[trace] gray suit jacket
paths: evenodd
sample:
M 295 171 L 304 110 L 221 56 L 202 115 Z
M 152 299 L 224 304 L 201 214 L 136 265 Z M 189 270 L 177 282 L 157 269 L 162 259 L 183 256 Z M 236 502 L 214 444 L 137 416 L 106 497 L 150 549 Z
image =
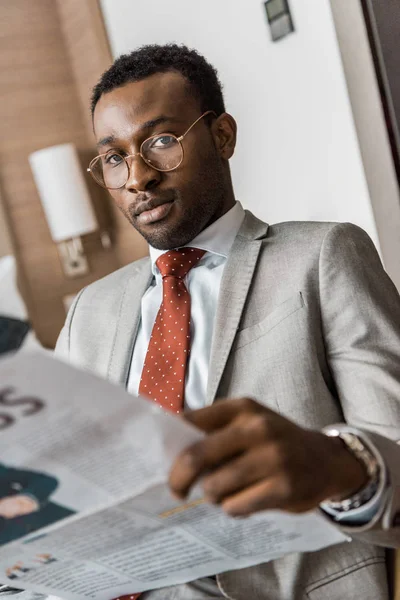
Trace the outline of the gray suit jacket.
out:
M 293 554 L 267 564 L 218 576 L 218 584 L 225 595 L 235 600 L 338 600 L 342 598 L 380 600 L 389 599 L 384 546 L 400 546 L 400 448 L 395 442 L 400 439 L 400 298 L 394 286 L 384 271 L 372 242 L 362 229 L 349 224 L 321 223 L 284 223 L 268 227 L 248 211 L 227 261 L 221 284 L 210 364 L 207 403 L 211 404 L 216 397 L 250 396 L 305 427 L 319 429 L 326 425 L 345 421 L 367 433 L 384 458 L 389 471 L 392 492 L 374 525 L 352 529 L 353 541 L 310 554 Z M 151 280 L 150 260 L 146 257 L 87 287 L 80 293 L 71 309 L 57 345 L 59 355 L 118 384 L 126 386 L 133 347 L 140 318 L 141 299 Z

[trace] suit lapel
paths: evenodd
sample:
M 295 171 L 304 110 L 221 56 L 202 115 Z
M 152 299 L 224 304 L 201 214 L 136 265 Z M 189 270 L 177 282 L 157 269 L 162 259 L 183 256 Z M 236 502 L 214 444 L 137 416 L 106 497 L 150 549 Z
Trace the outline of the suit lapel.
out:
M 141 311 L 141 301 L 144 294 L 151 282 L 152 276 L 150 260 L 146 259 L 138 264 L 128 280 L 121 300 L 120 311 L 116 325 L 116 329 L 112 351 L 111 353 L 107 377 L 112 381 L 117 384 L 126 386 L 128 380 L 133 348 L 140 321 Z
M 207 392 L 207 405 L 213 404 L 218 388 L 240 321 L 257 262 L 262 242 L 266 235 L 269 226 L 258 219 L 247 210 L 246 216 L 233 245 L 226 264 L 222 278 L 215 320 L 210 362 Z

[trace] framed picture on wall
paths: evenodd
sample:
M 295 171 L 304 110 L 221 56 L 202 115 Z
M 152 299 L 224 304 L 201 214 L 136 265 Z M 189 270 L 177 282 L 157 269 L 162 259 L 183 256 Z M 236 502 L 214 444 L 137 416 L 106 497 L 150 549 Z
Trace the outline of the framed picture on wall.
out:
M 264 3 L 268 21 L 270 27 L 271 37 L 273 41 L 277 41 L 281 39 L 294 31 L 294 26 L 288 2 L 288 0 L 266 0 Z

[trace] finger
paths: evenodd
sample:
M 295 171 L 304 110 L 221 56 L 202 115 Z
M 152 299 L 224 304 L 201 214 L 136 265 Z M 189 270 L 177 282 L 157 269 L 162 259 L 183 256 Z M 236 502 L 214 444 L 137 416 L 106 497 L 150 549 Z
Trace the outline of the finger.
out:
M 250 486 L 275 475 L 279 470 L 281 466 L 275 447 L 271 445 L 255 448 L 224 465 L 205 477 L 202 484 L 206 499 L 211 502 L 215 503 L 219 503 L 228 497 L 249 487 Z
M 210 470 L 254 446 L 265 442 L 265 433 L 264 422 L 256 415 L 247 419 L 245 423 L 234 424 L 210 434 L 204 439 L 194 444 L 182 452 L 175 461 L 169 474 L 169 484 L 172 492 L 179 497 L 185 497 L 193 483 Z
M 230 423 L 240 414 L 258 412 L 262 410 L 269 410 L 249 398 L 239 398 L 237 399 L 220 399 L 211 406 L 185 413 L 184 416 L 189 422 L 206 432 L 212 432 L 222 428 Z
M 284 479 L 280 475 L 276 475 L 253 485 L 241 491 L 226 498 L 222 503 L 223 510 L 232 516 L 246 516 L 264 510 L 287 510 L 290 503 L 290 495 L 287 484 Z

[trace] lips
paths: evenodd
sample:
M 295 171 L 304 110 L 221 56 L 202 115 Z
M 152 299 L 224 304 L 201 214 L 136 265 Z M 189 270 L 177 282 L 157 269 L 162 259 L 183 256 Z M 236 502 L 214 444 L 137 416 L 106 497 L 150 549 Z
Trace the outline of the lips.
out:
M 160 198 L 152 198 L 145 200 L 139 201 L 138 206 L 134 209 L 134 214 L 138 222 L 144 224 L 153 223 L 165 217 L 170 211 L 175 198 L 175 195 L 171 193 L 168 197 Z
M 152 209 L 141 212 L 137 217 L 137 221 L 142 224 L 154 223 L 163 219 L 168 215 L 173 205 L 173 202 L 168 202 L 160 205 Z
M 135 216 L 139 215 L 143 212 L 154 209 L 163 204 L 167 203 L 172 202 L 176 199 L 178 195 L 176 190 L 172 189 L 167 189 L 163 190 L 160 190 L 156 193 L 152 194 L 151 192 L 142 192 L 138 194 L 134 203 L 133 209 Z
M 166 217 L 171 209 L 176 196 L 172 193 L 160 198 L 147 198 L 142 200 L 138 202 L 132 212 L 137 222 L 143 225 L 147 225 L 149 223 L 155 223 Z

